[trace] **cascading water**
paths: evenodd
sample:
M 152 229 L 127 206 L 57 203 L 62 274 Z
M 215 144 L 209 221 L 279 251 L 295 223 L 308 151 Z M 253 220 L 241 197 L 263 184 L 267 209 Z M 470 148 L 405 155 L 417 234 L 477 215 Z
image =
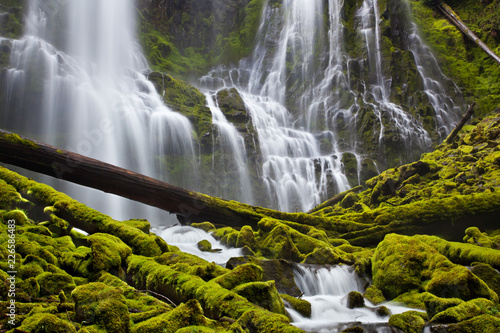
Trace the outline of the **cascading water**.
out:
M 304 294 L 303 299 L 311 303 L 311 317 L 307 319 L 291 308 L 286 308 L 292 320 L 292 324 L 309 332 L 337 333 L 346 328 L 362 324 L 367 332 L 392 332 L 386 325 L 390 316 L 377 316 L 376 306 L 365 300 L 366 307 L 350 309 L 347 306 L 347 294 L 352 291 L 363 292 L 363 282 L 350 266 L 317 267 L 302 265 L 297 265 L 295 269 L 295 281 L 298 287 Z M 405 307 L 387 303 L 382 304 L 387 307 L 392 314 L 401 313 L 411 309 Z
M 228 248 L 222 244 L 211 235 L 203 230 L 187 226 L 172 226 L 174 227 L 164 228 L 160 227 L 152 229 L 152 231 L 161 237 L 170 245 L 177 246 L 181 251 L 195 255 L 210 262 L 214 262 L 219 265 L 225 266 L 226 262 L 233 257 L 238 257 L 242 255 L 242 250 L 239 248 Z M 201 240 L 206 240 L 210 242 L 213 251 L 201 251 L 197 245 Z
M 432 142 L 443 138 L 456 120 L 456 112 L 461 108 L 452 104 L 441 82 L 448 80 L 442 75 L 431 75 L 422 63 L 434 58 L 427 48 L 420 43 L 415 28 L 400 32 L 409 36 L 403 52 L 410 51 L 422 82 L 422 94 L 427 95 L 429 117 L 436 120 L 431 124 L 416 111 L 425 101 L 418 105 L 417 97 L 406 97 L 406 102 L 395 103 L 398 88 L 393 87 L 394 77 L 385 68 L 382 49 L 379 6 L 377 0 L 365 0 L 357 11 L 356 20 L 365 49 L 353 56 L 349 52 L 342 16 L 346 11 L 343 0 L 283 0 L 280 6 L 271 1 L 266 1 L 256 39 L 257 43 L 252 56 L 240 62 L 239 67 L 228 70 L 224 68 L 214 70 L 200 80 L 200 86 L 212 90 L 234 87 L 238 89 L 250 113 L 259 137 L 262 157 L 262 182 L 267 191 L 269 205 L 285 211 L 307 210 L 333 194 L 349 188 L 344 161 L 345 153 L 355 157 L 358 172 L 357 182 L 361 182 L 360 169 L 365 161 L 376 169 L 378 164 L 385 166 L 409 162 L 431 147 Z M 428 129 L 439 133 L 439 137 L 429 134 Z M 328 26 L 328 34 L 324 33 L 324 26 Z M 357 181 L 351 179 L 351 186 Z
M 231 182 L 232 187 L 216 188 L 215 192 L 225 198 L 230 198 L 247 203 L 253 203 L 253 198 L 252 189 L 249 172 L 247 164 L 247 154 L 244 140 L 239 134 L 233 124 L 228 121 L 219 107 L 216 103 L 216 94 L 205 93 L 207 104 L 212 114 L 213 119 L 212 123 L 216 127 L 217 137 L 214 141 L 212 157 L 212 167 L 214 173 L 237 174 L 237 180 Z M 219 184 L 214 185 L 219 187 Z
M 136 41 L 134 29 L 133 1 L 129 0 L 77 0 L 53 2 L 57 9 L 48 5 L 47 1 L 30 0 L 25 32 L 23 39 L 12 41 L 11 66 L 7 73 L 7 110 L 17 110 L 4 116 L 3 123 L 8 128 L 35 136 L 42 141 L 148 175 L 164 179 L 180 185 L 188 185 L 181 179 L 170 179 L 162 171 L 165 160 L 172 158 L 194 160 L 194 150 L 191 136 L 192 128 L 186 117 L 174 112 L 163 104 L 152 83 L 142 74 L 148 67 Z M 143 207 L 118 198 L 102 197 L 98 191 L 91 191 L 70 185 L 64 191 L 100 210 L 108 213 L 117 218 L 144 217 L 148 215 Z M 187 168 L 186 173 L 192 180 L 196 172 Z M 71 164 L 62 167 L 61 172 L 70 172 Z
M 134 35 L 133 0 L 96 1 L 30 0 L 26 34 L 21 40 L 13 41 L 11 66 L 6 76 L 5 110 L 17 110 L 1 115 L 2 126 L 55 145 L 116 164 L 193 190 L 206 189 L 211 194 L 288 211 L 306 211 L 333 195 L 367 179 L 371 175 L 361 176 L 362 165 L 384 166 L 407 162 L 430 147 L 431 140 L 438 141 L 437 135 L 428 135 L 429 126 L 434 127 L 442 140 L 455 120 L 454 112 L 460 109 L 447 94 L 450 85 L 436 68 L 433 56 L 421 42 L 414 25 L 403 31 L 408 37 L 407 50 L 412 53 L 422 86 L 421 93 L 398 104 L 394 96 L 393 77 L 384 64 L 379 6 L 376 0 L 365 0 L 353 16 L 360 33 L 349 32 L 343 24 L 347 9 L 343 0 L 285 0 L 279 5 L 274 1 L 265 1 L 253 54 L 236 68 L 215 70 L 200 80 L 200 86 L 214 92 L 222 88 L 237 88 L 246 106 L 259 141 L 256 152 L 243 149 L 241 137 L 219 112 L 216 99 L 206 97 L 213 114 L 214 136 L 212 173 L 222 180 L 229 165 L 236 180 L 228 183 L 231 187 L 207 185 L 198 177 L 201 157 L 196 158 L 191 136 L 192 129 L 186 118 L 164 106 L 151 83 L 141 73 L 148 69 Z M 116 217 L 146 216 L 137 206 L 127 203 L 110 210 L 110 200 L 97 197 L 98 193 L 71 186 L 62 190 Z M 412 103 L 416 100 L 428 100 L 430 111 L 425 116 L 432 120 L 422 120 Z M 347 155 L 353 156 L 358 176 L 348 175 Z M 352 36 L 363 40 L 354 55 L 350 45 Z M 250 160 L 256 167 L 250 171 L 244 164 Z M 62 166 L 64 172 L 71 166 Z

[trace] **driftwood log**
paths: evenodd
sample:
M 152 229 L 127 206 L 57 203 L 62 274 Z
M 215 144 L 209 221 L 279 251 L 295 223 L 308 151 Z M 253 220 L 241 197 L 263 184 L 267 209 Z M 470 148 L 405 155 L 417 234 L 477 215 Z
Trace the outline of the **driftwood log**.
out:
M 302 213 L 287 213 L 227 200 L 184 189 L 150 177 L 91 158 L 75 153 L 59 149 L 50 145 L 28 139 L 0 129 L 0 161 L 12 165 L 120 196 L 174 213 L 181 217 L 181 222 L 186 223 L 209 221 L 213 223 L 236 227 L 247 225 L 256 227 L 258 222 L 264 217 L 269 217 L 296 222 L 302 222 L 306 214 Z M 307 215 L 307 220 L 318 220 L 322 218 Z

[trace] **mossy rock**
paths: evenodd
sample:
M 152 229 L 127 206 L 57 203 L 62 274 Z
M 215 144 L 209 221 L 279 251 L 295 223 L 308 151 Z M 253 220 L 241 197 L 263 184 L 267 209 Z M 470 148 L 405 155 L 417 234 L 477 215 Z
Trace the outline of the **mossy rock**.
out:
M 295 311 L 299 312 L 302 316 L 306 317 L 310 317 L 311 315 L 311 303 L 303 299 L 294 297 L 286 294 L 280 294 L 281 298 L 292 307 Z
M 75 303 L 75 315 L 78 322 L 86 321 L 89 324 L 95 324 L 105 329 L 109 332 L 128 332 L 130 328 L 129 316 L 129 312 L 123 292 L 121 288 L 110 287 L 103 283 L 97 282 L 93 282 L 86 285 L 80 286 L 75 289 L 71 295 Z
M 18 269 L 19 275 L 22 279 L 26 279 L 30 277 L 35 277 L 41 274 L 47 270 L 48 266 L 47 261 L 37 256 L 30 254 L 24 258 L 23 263 Z
M 236 287 L 241 284 L 260 281 L 262 278 L 263 271 L 262 268 L 254 264 L 249 263 L 238 266 L 229 272 L 214 279 L 213 281 L 218 284 L 222 287 L 226 289 L 230 290 Z
M 74 325 L 67 321 L 59 318 L 56 315 L 48 313 L 38 313 L 28 317 L 24 320 L 18 330 L 33 333 L 60 332 L 76 333 L 77 331 Z
M 235 246 L 238 247 L 248 246 L 250 249 L 255 248 L 255 237 L 254 232 L 251 226 L 243 226 L 238 234 Z
M 232 123 L 246 123 L 249 119 L 245 105 L 239 93 L 234 87 L 230 89 L 224 89 L 217 92 L 217 101 L 220 108 L 223 112 L 227 119 Z
M 251 282 L 239 285 L 232 290 L 236 293 L 246 298 L 251 302 L 268 310 L 280 314 L 286 314 L 284 305 L 282 300 L 275 286 L 274 281 L 270 281 L 266 282 Z
M 80 246 L 73 252 L 68 252 L 62 253 L 60 259 L 59 258 L 61 267 L 69 272 L 74 275 L 85 278 L 91 278 L 95 272 L 93 266 L 93 262 L 92 249 L 84 246 Z
M 293 264 L 283 259 L 273 259 L 269 260 L 263 259 L 259 259 L 252 257 L 234 257 L 229 260 L 226 265 L 227 267 L 232 269 L 240 265 L 248 263 L 252 263 L 262 268 L 263 274 L 261 281 L 267 281 L 271 280 L 275 281 L 275 284 L 278 291 L 283 294 L 287 294 L 292 296 L 297 297 L 302 293 L 295 283 L 295 278 L 293 270 Z
M 421 333 L 425 325 L 425 320 L 422 318 L 421 313 L 414 311 L 408 311 L 401 314 L 396 314 L 391 316 L 389 320 L 389 325 L 397 328 L 407 333 Z
M 371 302 L 376 305 L 386 301 L 386 300 L 381 290 L 376 287 L 377 286 L 371 285 L 370 285 L 365 291 L 363 295 L 365 298 Z
M 458 298 L 465 300 L 471 300 L 479 297 L 483 297 L 493 301 L 494 302 L 498 302 L 498 295 L 487 286 L 487 284 L 473 274 L 466 268 L 458 265 L 457 265 L 456 266 L 446 271 L 441 271 L 438 269 L 432 274 L 432 278 L 425 288 L 426 291 L 430 292 L 439 297 Z
M 129 220 L 126 220 L 121 222 L 129 226 L 134 227 L 140 230 L 146 234 L 149 234 L 150 232 L 151 225 L 149 221 L 145 219 L 133 219 Z
M 430 321 L 434 323 L 455 323 L 472 318 L 478 316 L 482 314 L 486 314 L 494 308 L 496 309 L 494 303 L 486 299 L 482 298 L 478 298 L 465 302 L 461 303 L 453 307 L 450 307 L 434 315 Z
M 197 246 L 200 251 L 207 252 L 211 252 L 212 248 L 212 244 L 207 240 L 202 240 L 197 243 Z
M 129 255 L 132 254 L 132 249 L 117 237 L 108 234 L 98 233 L 94 233 L 88 239 L 92 253 L 92 263 L 93 269 L 97 272 L 101 270 L 108 271 L 119 269 Z
M 389 234 L 377 247 L 372 260 L 373 284 L 381 290 L 386 298 L 391 299 L 411 290 L 428 291 L 439 297 L 454 297 L 468 300 L 479 297 L 485 297 L 494 301 L 498 301 L 498 297 L 485 283 L 475 276 L 465 267 L 451 263 L 448 259 L 439 253 L 432 247 L 422 242 L 416 237 L 410 237 L 393 234 Z
M 490 332 L 492 333 L 500 331 L 500 317 L 489 314 L 483 314 L 460 322 L 455 324 L 451 324 L 446 326 L 447 331 L 451 333 L 458 333 L 481 332 Z
M 302 262 L 307 264 L 328 265 L 335 265 L 340 263 L 343 261 L 341 256 L 339 255 L 340 251 L 334 248 L 316 248 L 313 252 L 308 254 Z
M 58 295 L 61 289 L 62 290 L 69 295 L 76 287 L 73 278 L 69 274 L 63 273 L 57 273 L 45 272 L 35 278 L 38 283 L 40 287 L 40 296 Z
M 16 224 L 16 226 L 21 226 L 29 224 L 31 224 L 25 212 L 21 210 L 17 209 L 4 213 L 3 216 L 3 220 L 6 221 L 10 220 L 14 220 Z
M 464 303 L 464 301 L 460 299 L 456 298 L 441 298 L 427 292 L 422 294 L 422 298 L 423 298 L 427 314 L 431 318 L 435 316 L 436 314 L 445 310 L 448 308 L 456 306 L 460 304 Z
M 489 265 L 484 263 L 474 263 L 471 269 L 471 272 L 485 282 L 491 290 L 493 290 L 496 294 L 500 296 L 500 273 Z
M 364 300 L 364 298 L 362 294 L 356 291 L 351 291 L 347 296 L 347 307 L 351 309 L 363 307 L 365 305 Z
M 216 229 L 214 225 L 210 222 L 203 222 L 199 223 L 192 223 L 191 226 L 205 231 L 205 232 L 209 232 L 214 230 Z
M 493 240 L 485 233 L 481 233 L 481 231 L 476 227 L 470 227 L 465 230 L 465 234 L 466 234 L 463 240 L 468 243 L 475 244 L 479 246 L 484 247 L 496 249 L 500 249 L 500 244 L 498 244 Z
M 39 296 L 40 290 L 41 289 L 39 284 L 35 277 L 30 277 L 26 279 L 21 281 L 17 286 L 19 288 L 32 298 L 35 298 Z

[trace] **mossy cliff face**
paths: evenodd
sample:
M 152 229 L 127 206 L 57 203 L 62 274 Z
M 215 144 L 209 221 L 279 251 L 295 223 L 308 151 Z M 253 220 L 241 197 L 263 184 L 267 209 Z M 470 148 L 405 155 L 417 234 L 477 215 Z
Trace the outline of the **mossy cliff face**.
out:
M 199 76 L 218 64 L 236 64 L 241 58 L 250 54 L 254 36 L 258 27 L 263 0 L 240 0 L 236 1 L 222 0 L 205 1 L 201 0 L 176 1 L 170 0 L 159 0 L 157 1 L 138 1 L 136 5 L 140 16 L 140 39 L 144 47 L 154 69 L 177 75 L 186 79 Z

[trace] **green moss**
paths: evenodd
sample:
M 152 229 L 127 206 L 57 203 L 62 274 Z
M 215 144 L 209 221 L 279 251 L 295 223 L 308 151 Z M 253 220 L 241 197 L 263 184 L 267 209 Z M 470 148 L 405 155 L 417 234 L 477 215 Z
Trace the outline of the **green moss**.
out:
M 73 279 L 69 274 L 45 272 L 35 277 L 40 287 L 40 295 L 43 296 L 58 295 L 61 289 L 62 290 L 69 295 L 76 286 Z
M 200 223 L 192 223 L 191 226 L 197 228 L 198 228 L 207 232 L 210 232 L 214 230 L 215 228 L 215 226 L 210 222 L 202 222 Z
M 480 332 L 496 332 L 500 330 L 500 318 L 489 314 L 484 314 L 475 317 L 471 319 L 462 321 L 461 323 L 447 325 L 448 332 L 455 333 Z
M 124 297 L 120 288 L 111 287 L 99 282 L 94 282 L 76 288 L 71 295 L 75 303 L 75 315 L 76 321 L 81 322 L 85 321 L 88 324 L 95 324 L 103 328 L 109 332 L 128 332 L 130 327 L 129 316 L 129 312 Z
M 39 284 L 37 280 L 33 277 L 29 277 L 29 278 L 22 280 L 19 284 L 15 285 L 32 298 L 35 298 L 39 296 L 40 290 L 41 289 Z
M 214 279 L 213 281 L 218 284 L 222 287 L 226 289 L 230 290 L 241 284 L 252 282 L 261 281 L 263 272 L 262 268 L 254 264 L 250 264 L 246 264 L 238 266 L 231 271 Z
M 223 288 L 218 284 L 212 281 L 206 282 L 198 277 L 175 271 L 166 266 L 158 264 L 153 261 L 143 257 L 132 255 L 127 259 L 128 267 L 128 272 L 133 278 L 134 282 L 138 288 L 143 288 L 159 292 L 173 300 L 181 301 L 186 301 L 193 298 L 197 299 L 201 305 L 206 315 L 212 318 L 220 318 L 226 316 L 235 319 L 243 328 L 248 327 L 253 327 L 258 331 L 265 332 L 270 326 L 277 331 L 286 332 L 302 331 L 289 325 L 289 320 L 284 316 L 270 312 L 254 305 L 244 298 L 235 293 Z
M 59 260 L 61 267 L 74 275 L 77 275 L 81 277 L 89 278 L 94 274 L 93 265 L 92 249 L 88 248 L 89 247 L 80 246 L 73 252 L 68 252 L 62 253 Z
M 77 332 L 74 326 L 70 322 L 63 320 L 52 314 L 46 313 L 38 313 L 25 319 L 19 329 L 20 330 L 33 333 L 60 332 L 76 333 Z
M 212 244 L 207 240 L 202 240 L 197 243 L 197 246 L 200 251 L 209 252 L 212 250 Z
M 450 307 L 454 307 L 460 304 L 464 303 L 464 301 L 460 299 L 456 298 L 441 298 L 427 292 L 422 294 L 422 298 L 424 302 L 426 311 L 429 318 L 433 317 L 438 313 L 443 311 Z
M 497 270 L 493 269 L 490 265 L 482 263 L 474 263 L 472 269 L 471 267 L 471 272 L 485 282 L 491 290 L 493 290 L 496 294 L 500 296 L 500 274 Z
M 28 224 L 30 224 L 30 222 L 24 211 L 16 209 L 5 213 L 3 215 L 3 219 L 4 221 L 11 220 L 15 220 L 16 222 L 16 226 L 22 226 Z
M 121 222 L 129 226 L 134 227 L 140 230 L 146 234 L 149 234 L 151 225 L 150 222 L 144 219 L 133 219 L 129 220 L 126 220 Z
M 274 281 L 270 281 L 266 282 L 251 282 L 238 285 L 232 290 L 239 295 L 244 297 L 251 302 L 268 310 L 277 313 L 285 315 L 286 314 L 284 305 L 282 300 L 275 286 Z
M 389 320 L 389 325 L 397 328 L 405 332 L 410 333 L 418 333 L 422 332 L 423 328 L 425 325 L 425 321 L 422 317 L 420 313 L 415 311 L 408 311 L 401 314 L 396 314 L 391 316 Z
M 132 254 L 131 248 L 118 238 L 111 235 L 100 233 L 94 233 L 88 239 L 92 253 L 92 265 L 94 270 L 98 271 L 102 270 L 107 271 L 115 270 L 119 269 L 127 257 Z
M 305 300 L 298 298 L 285 294 L 280 294 L 281 298 L 287 303 L 295 310 L 301 314 L 302 316 L 309 317 L 311 316 L 311 303 Z
M 465 230 L 466 237 L 465 235 L 464 240 L 464 242 L 467 242 L 471 244 L 475 244 L 479 246 L 496 249 L 500 249 L 500 244 L 498 244 L 490 238 L 488 236 L 486 233 L 481 233 L 481 231 L 476 227 L 470 227 Z
M 371 302 L 376 305 L 381 303 L 385 301 L 386 300 L 381 290 L 376 287 L 377 286 L 371 285 L 366 289 L 366 290 L 363 295 L 365 298 Z
M 373 265 L 373 284 L 381 290 L 387 298 L 392 299 L 403 293 L 413 289 L 420 291 L 428 291 L 440 297 L 454 297 L 468 300 L 479 297 L 485 297 L 494 301 L 498 301 L 498 297 L 485 283 L 475 276 L 465 267 L 451 263 L 447 258 L 440 254 L 432 247 L 420 241 L 418 236 L 410 237 L 391 234 L 385 237 L 384 241 L 379 244 L 372 259 Z
M 413 290 L 402 294 L 395 298 L 394 298 L 392 302 L 416 309 L 425 309 L 425 305 L 423 299 L 422 294 L 415 290 Z
M 498 250 L 480 247 L 476 245 L 459 243 L 457 242 L 449 242 L 439 237 L 433 236 L 417 235 L 416 238 L 425 243 L 431 246 L 455 263 L 465 265 L 470 265 L 474 262 L 481 262 L 486 263 L 496 268 L 500 268 L 500 258 L 498 255 Z
M 362 307 L 365 305 L 364 302 L 364 298 L 362 294 L 356 291 L 351 291 L 347 296 L 347 307 L 351 309 L 356 308 Z
M 492 308 L 494 308 L 494 304 L 490 301 L 486 299 L 482 298 L 478 298 L 460 304 L 453 307 L 450 307 L 432 317 L 431 322 L 436 323 L 454 323 L 469 319 L 482 314 L 486 314 Z

